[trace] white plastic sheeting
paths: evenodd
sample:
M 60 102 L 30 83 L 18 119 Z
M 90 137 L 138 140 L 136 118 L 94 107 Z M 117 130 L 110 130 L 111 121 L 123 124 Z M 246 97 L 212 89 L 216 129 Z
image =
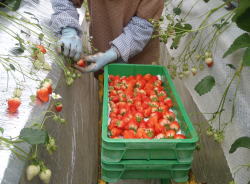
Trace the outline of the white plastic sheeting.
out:
M 187 78 L 183 79 L 184 82 L 191 94 L 200 111 L 204 113 L 208 113 L 215 112 L 221 99 L 223 93 L 228 83 L 231 79 L 235 71 L 225 65 L 228 64 L 233 64 L 234 66 L 238 66 L 244 51 L 238 51 L 231 55 L 223 59 L 222 56 L 236 38 L 244 32 L 239 29 L 233 24 L 220 36 L 213 51 L 214 65 L 212 68 L 205 67 L 204 71 L 200 72 L 194 77 L 191 76 Z M 221 144 L 230 169 L 237 184 L 247 184 L 250 180 L 250 171 L 245 168 L 243 168 L 235 174 L 234 173 L 238 166 L 250 163 L 250 150 L 243 148 L 238 149 L 235 153 L 229 155 L 229 150 L 233 142 L 239 137 L 246 136 L 250 136 L 250 82 L 250 67 L 246 67 L 243 71 L 241 77 L 241 81 L 236 100 L 235 116 L 231 125 L 230 123 L 225 130 L 225 141 Z M 222 4 L 222 1 L 211 1 L 208 3 L 204 3 L 204 1 L 188 0 L 184 0 L 181 8 L 184 15 L 188 12 L 194 3 L 197 2 L 190 14 L 187 18 L 187 22 L 191 24 L 193 28 L 198 27 L 203 19 L 202 16 L 209 10 Z M 212 91 L 200 97 L 194 89 L 198 82 L 207 75 L 211 75 L 215 77 L 216 85 L 212 90 Z M 222 119 L 225 123 L 229 120 L 231 115 L 232 101 L 230 103 L 229 99 L 233 100 L 233 97 L 237 82 L 235 80 L 229 90 L 225 106 L 225 111 L 223 114 Z M 181 42 L 179 50 L 170 50 L 170 44 L 167 44 L 168 52 L 171 56 L 175 57 L 180 54 L 180 52 L 187 42 L 187 38 L 184 38 Z M 212 15 L 208 22 L 210 24 L 228 12 L 226 9 L 221 10 Z M 169 2 L 168 6 L 170 10 L 178 5 L 179 1 L 174 0 Z M 212 116 L 208 114 L 203 114 L 208 121 Z M 207 37 L 208 33 L 203 35 L 204 41 Z M 216 127 L 219 125 L 215 122 L 212 126 Z M 213 149 L 209 152 L 213 155 Z

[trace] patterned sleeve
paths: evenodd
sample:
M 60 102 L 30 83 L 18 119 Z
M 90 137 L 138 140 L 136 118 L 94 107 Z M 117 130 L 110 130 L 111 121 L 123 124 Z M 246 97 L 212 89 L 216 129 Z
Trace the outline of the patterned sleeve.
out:
M 60 35 L 63 28 L 68 27 L 74 28 L 78 31 L 79 35 L 83 34 L 79 23 L 79 15 L 76 8 L 74 7 L 73 3 L 69 0 L 51 0 L 53 11 L 54 9 L 54 12 L 51 17 L 51 27 L 54 32 L 58 35 Z
M 119 54 L 121 58 L 124 62 L 127 62 L 129 58 L 131 58 L 141 52 L 149 41 L 150 40 L 153 33 L 153 25 L 145 19 L 135 16 L 134 16 L 125 28 L 124 27 L 123 33 L 110 43 L 119 51 Z

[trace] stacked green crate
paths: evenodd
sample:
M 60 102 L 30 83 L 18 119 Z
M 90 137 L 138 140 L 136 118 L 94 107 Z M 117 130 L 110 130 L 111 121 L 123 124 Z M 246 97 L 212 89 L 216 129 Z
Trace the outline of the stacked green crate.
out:
M 104 78 L 104 93 L 103 108 L 102 131 L 102 154 L 101 158 L 102 162 L 102 176 L 105 181 L 110 182 L 114 182 L 123 179 L 153 179 L 157 178 L 162 179 L 171 179 L 177 182 L 185 182 L 188 178 L 188 172 L 191 167 L 194 152 L 198 138 L 197 134 L 189 118 L 167 70 L 163 66 L 145 65 L 140 65 L 112 64 L 105 67 Z M 143 75 L 148 73 L 155 75 L 160 75 L 167 93 L 171 98 L 174 103 L 174 107 L 172 109 L 175 113 L 178 120 L 181 126 L 181 131 L 186 135 L 187 139 L 151 139 L 153 140 L 145 139 L 112 139 L 108 137 L 108 99 L 108 78 L 109 74 L 123 76 L 127 76 L 139 74 Z

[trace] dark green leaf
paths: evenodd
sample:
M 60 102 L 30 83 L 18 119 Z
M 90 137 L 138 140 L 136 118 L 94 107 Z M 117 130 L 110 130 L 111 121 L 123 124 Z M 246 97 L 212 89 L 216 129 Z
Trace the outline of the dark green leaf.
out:
M 13 64 L 9 64 L 9 65 L 11 69 L 11 70 L 15 71 L 15 66 Z
M 19 137 L 28 143 L 32 145 L 39 144 L 45 144 L 48 140 L 48 134 L 45 130 L 29 128 L 23 128 L 20 133 Z
M 250 137 L 241 137 L 239 138 L 232 144 L 230 149 L 229 152 L 230 153 L 232 153 L 236 151 L 237 149 L 241 147 L 250 149 Z
M 250 47 L 250 35 L 247 33 L 245 33 L 241 35 L 237 38 L 236 38 L 228 50 L 224 53 L 223 58 L 227 56 L 232 53 L 241 48 Z
M 214 24 L 213 26 L 217 28 L 219 30 L 223 27 L 229 24 L 229 22 L 225 22 L 227 21 L 224 22 L 220 24 Z
M 20 6 L 21 0 L 5 0 L 4 3 L 5 4 L 13 11 L 16 11 Z
M 247 183 L 250 184 L 250 181 Z
M 250 18 L 250 1 L 248 0 L 240 0 L 239 2 L 239 6 L 236 10 L 235 16 L 233 17 L 233 21 L 235 21 L 238 27 L 246 31 L 250 32 L 250 26 L 249 22 Z
M 246 66 L 250 66 L 250 47 L 248 47 L 245 52 L 243 56 L 243 65 Z
M 202 0 L 207 3 L 208 2 L 211 0 Z
M 4 130 L 1 126 L 0 128 L 0 131 L 3 135 L 4 131 Z
M 207 93 L 213 88 L 215 84 L 215 80 L 214 77 L 209 75 L 210 76 L 207 76 L 200 81 L 195 87 L 195 90 L 200 96 Z
M 44 37 L 44 35 L 45 34 L 41 33 L 39 35 L 39 40 L 42 41 Z
M 181 23 L 177 23 L 175 26 L 175 30 L 176 34 L 183 34 L 191 30 L 192 28 L 193 27 L 189 24 L 185 24 L 183 26 Z
M 173 11 L 176 15 L 180 15 L 181 13 L 181 9 L 177 7 L 178 8 L 174 8 Z
M 15 55 L 19 55 L 23 53 L 24 51 L 25 50 L 20 47 L 14 47 L 13 50 L 12 48 L 10 52 Z
M 171 43 L 170 49 L 177 49 L 181 38 L 182 36 L 181 35 L 177 35 L 173 40 L 172 45 Z
M 226 64 L 226 66 L 230 67 L 230 68 L 235 70 L 236 68 L 234 65 L 230 64 Z
M 36 98 L 36 96 L 34 95 L 32 95 L 30 96 L 31 102 L 35 102 Z

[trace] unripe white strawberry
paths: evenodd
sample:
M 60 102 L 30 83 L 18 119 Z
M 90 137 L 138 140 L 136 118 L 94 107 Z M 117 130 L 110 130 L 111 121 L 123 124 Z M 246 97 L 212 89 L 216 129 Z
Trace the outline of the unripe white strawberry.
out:
M 29 165 L 26 170 L 27 178 L 28 181 L 31 181 L 35 176 L 39 174 L 40 170 L 40 166 L 38 165 Z
M 49 184 L 51 177 L 52 173 L 50 169 L 47 169 L 43 171 L 39 174 L 40 179 L 42 180 L 44 184 Z
M 205 64 L 206 63 L 208 67 L 212 67 L 213 65 L 213 59 L 209 57 L 210 58 L 206 58 L 205 60 Z
M 191 71 L 194 76 L 197 74 L 197 69 L 194 67 L 193 68 L 192 66 Z
M 190 71 L 188 70 L 184 72 L 184 74 L 187 78 L 190 74 Z
M 205 52 L 205 57 L 208 58 L 212 56 L 211 52 Z

